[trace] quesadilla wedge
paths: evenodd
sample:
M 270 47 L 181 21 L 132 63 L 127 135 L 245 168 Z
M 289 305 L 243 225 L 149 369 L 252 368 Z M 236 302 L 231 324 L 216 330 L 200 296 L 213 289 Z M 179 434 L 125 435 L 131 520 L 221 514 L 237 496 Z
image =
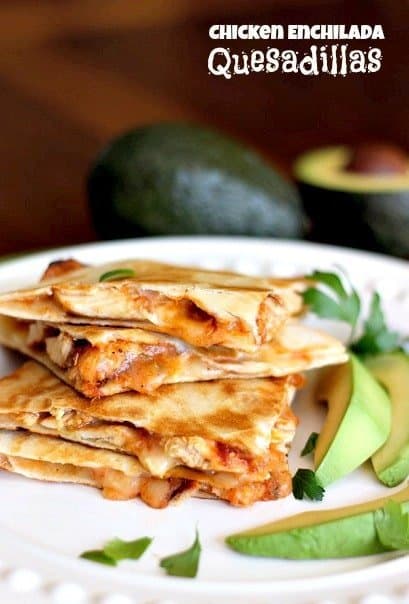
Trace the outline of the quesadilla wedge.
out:
M 72 259 L 53 263 L 47 270 L 41 284 L 34 287 L 0 295 L 0 314 L 33 321 L 39 320 L 57 323 L 90 324 L 139 327 L 176 336 L 191 344 L 204 347 L 218 345 L 245 350 L 253 350 L 260 344 L 270 341 L 288 318 L 302 310 L 302 300 L 299 293 L 304 287 L 303 279 L 274 279 L 249 277 L 227 272 L 220 272 L 170 265 L 144 260 L 128 260 L 92 267 L 81 267 L 80 263 Z
M 149 504 L 154 503 L 154 507 L 165 507 L 170 501 L 175 502 L 197 491 L 197 485 L 192 481 L 180 479 L 156 480 L 149 476 L 134 457 L 105 450 L 97 449 L 51 437 L 32 434 L 26 431 L 14 431 L 0 430 L 0 468 L 29 478 L 52 482 L 64 482 L 81 484 L 100 488 L 105 498 L 117 500 L 130 499 L 139 496 Z
M 176 338 L 136 328 L 126 328 L 61 324 L 38 322 L 30 323 L 7 317 L 0 317 L 0 343 L 20 351 L 45 365 L 68 384 L 89 398 L 105 396 L 128 391 L 151 392 L 163 384 L 233 378 L 279 377 L 345 361 L 347 357 L 344 346 L 333 337 L 295 322 L 287 323 L 279 332 L 274 340 L 261 346 L 254 352 L 245 352 L 218 346 L 206 348 L 194 347 Z
M 295 390 L 301 383 L 299 376 L 245 380 L 224 380 L 163 386 L 150 395 L 136 393 L 120 394 L 93 401 L 86 399 L 61 382 L 49 371 L 31 360 L 9 376 L 0 380 L 0 428 L 7 430 L 25 430 L 45 436 L 56 437 L 90 446 L 133 456 L 149 477 L 165 481 L 180 480 L 194 482 L 199 493 L 226 500 L 235 505 L 247 505 L 259 500 L 275 499 L 287 495 L 291 490 L 291 477 L 288 470 L 287 453 L 295 431 L 296 419 L 289 406 Z M 152 495 L 150 505 L 157 507 L 149 486 L 144 490 Z M 54 462 L 52 455 L 45 461 Z

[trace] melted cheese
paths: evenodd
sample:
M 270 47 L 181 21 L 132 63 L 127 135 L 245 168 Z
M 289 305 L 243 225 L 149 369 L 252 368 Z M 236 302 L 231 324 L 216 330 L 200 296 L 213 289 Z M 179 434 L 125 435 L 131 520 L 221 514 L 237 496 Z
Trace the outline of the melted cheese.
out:
M 211 483 L 219 475 L 230 475 L 232 480 L 240 481 L 240 474 L 247 479 L 264 479 L 269 473 L 267 462 L 273 450 L 286 454 L 294 433 L 295 423 L 289 424 L 287 432 L 281 432 L 281 441 L 276 430 L 275 438 L 279 441 L 279 447 L 274 444 L 266 456 L 249 460 L 240 456 L 238 451 L 226 449 L 224 457 L 219 454 L 216 443 L 195 437 L 189 439 L 176 437 L 163 439 L 144 433 L 132 427 L 117 425 L 105 425 L 101 422 L 89 422 L 70 423 L 70 415 L 59 410 L 56 416 L 27 413 L 11 414 L 0 414 L 0 429 L 21 428 L 42 434 L 58 436 L 77 443 L 88 444 L 94 447 L 127 453 L 135 456 L 144 469 L 154 476 L 160 478 L 172 476 L 180 476 L 181 468 L 195 470 L 196 474 L 185 474 L 184 477 L 199 480 L 200 475 Z

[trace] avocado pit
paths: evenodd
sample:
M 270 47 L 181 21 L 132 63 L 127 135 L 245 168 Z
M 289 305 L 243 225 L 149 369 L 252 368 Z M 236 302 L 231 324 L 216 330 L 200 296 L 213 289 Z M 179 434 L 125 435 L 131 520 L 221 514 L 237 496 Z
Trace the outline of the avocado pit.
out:
M 353 149 L 349 161 L 344 169 L 347 172 L 377 176 L 401 175 L 405 174 L 408 170 L 409 157 L 402 149 L 395 145 L 370 143 L 372 144 L 362 144 Z

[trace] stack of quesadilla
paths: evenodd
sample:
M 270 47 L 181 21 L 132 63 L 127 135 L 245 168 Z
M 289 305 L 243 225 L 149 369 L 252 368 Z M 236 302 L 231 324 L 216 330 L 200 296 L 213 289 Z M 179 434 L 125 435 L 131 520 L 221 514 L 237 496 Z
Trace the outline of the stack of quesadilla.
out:
M 302 310 L 303 279 L 269 279 L 167 265 L 151 261 L 125 261 L 89 268 L 72 259 L 51 264 L 38 286 L 0 295 L 0 342 L 33 358 L 0 382 L 0 468 L 42 480 L 75 482 L 100 487 L 106 497 L 117 499 L 139 497 L 149 505 L 160 508 L 190 495 L 222 499 L 238 506 L 285 496 L 291 491 L 291 478 L 286 457 L 298 423 L 290 407 L 296 388 L 302 384 L 301 372 L 346 360 L 345 348 L 336 339 L 301 325 L 297 317 Z

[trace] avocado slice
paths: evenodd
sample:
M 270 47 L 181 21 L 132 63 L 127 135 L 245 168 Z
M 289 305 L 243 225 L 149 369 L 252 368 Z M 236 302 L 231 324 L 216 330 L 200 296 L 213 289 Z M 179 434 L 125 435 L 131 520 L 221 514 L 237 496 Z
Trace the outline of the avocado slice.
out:
M 236 551 L 247 555 L 277 558 L 298 559 L 315 559 L 340 558 L 370 555 L 387 551 L 386 547 L 379 541 L 374 520 L 375 511 L 381 509 L 388 501 L 393 500 L 404 504 L 405 511 L 409 511 L 409 486 L 399 492 L 389 496 L 360 504 L 336 509 L 306 512 L 271 523 L 245 532 L 232 535 L 226 538 L 227 545 Z
M 409 475 L 409 356 L 402 351 L 380 355 L 366 359 L 365 363 L 367 367 L 374 376 L 386 389 L 389 393 L 392 405 L 392 427 L 389 437 L 385 443 L 372 457 L 372 463 L 379 480 L 387 486 L 392 487 L 402 483 Z
M 137 235 L 217 234 L 268 236 L 295 238 L 303 235 L 305 221 L 297 189 L 259 156 L 248 148 L 217 132 L 195 125 L 183 123 L 163 123 L 132 130 L 111 141 L 96 160 L 89 174 L 87 187 L 89 204 L 94 224 L 99 235 L 104 238 L 131 237 Z
M 310 229 L 309 238 L 317 241 L 390 253 L 401 256 L 409 255 L 409 164 L 409 156 L 398 148 L 388 145 L 365 145 L 355 148 L 344 146 L 322 148 L 305 153 L 298 158 L 294 166 L 294 174 L 297 181 L 305 210 L 310 219 Z
M 316 470 L 316 476 L 324 487 L 353 471 L 373 455 L 385 442 L 389 435 L 391 426 L 391 404 L 387 393 L 355 355 L 351 354 L 349 360 L 346 364 L 335 367 L 326 374 L 322 383 L 318 385 L 317 394 L 319 400 L 328 402 L 328 413 L 323 427 L 318 438 L 314 454 L 314 463 Z

